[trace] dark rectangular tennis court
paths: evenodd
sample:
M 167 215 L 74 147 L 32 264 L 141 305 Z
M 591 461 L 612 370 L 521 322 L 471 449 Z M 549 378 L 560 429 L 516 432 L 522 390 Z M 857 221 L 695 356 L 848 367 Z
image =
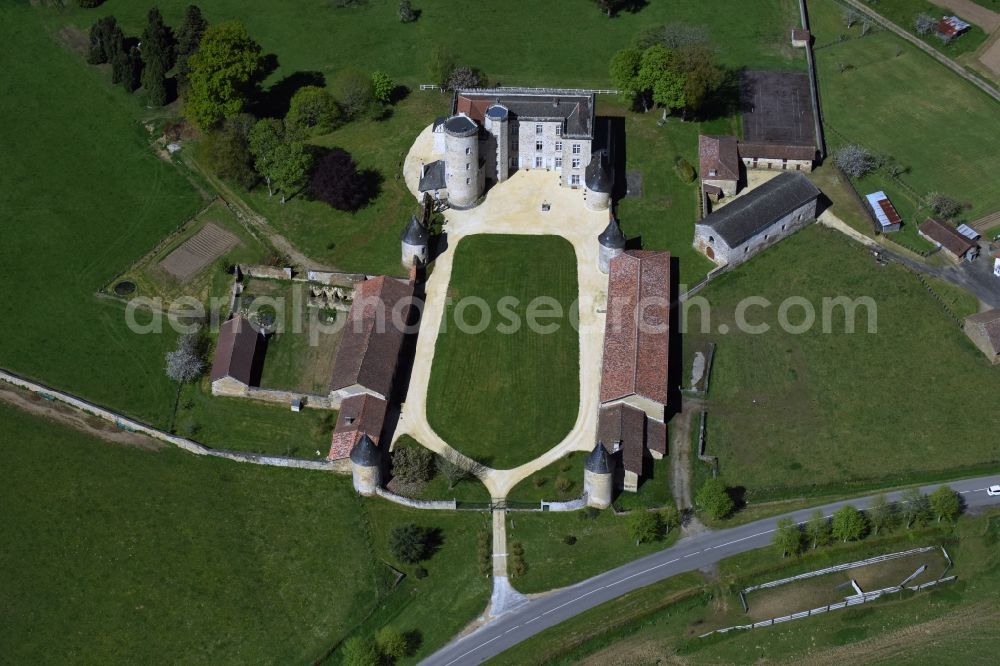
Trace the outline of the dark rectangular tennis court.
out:
M 744 141 L 775 143 L 790 145 L 813 145 L 815 141 L 813 113 L 810 98 L 808 75 L 804 72 L 744 71 L 741 75 L 741 102 L 743 110 Z

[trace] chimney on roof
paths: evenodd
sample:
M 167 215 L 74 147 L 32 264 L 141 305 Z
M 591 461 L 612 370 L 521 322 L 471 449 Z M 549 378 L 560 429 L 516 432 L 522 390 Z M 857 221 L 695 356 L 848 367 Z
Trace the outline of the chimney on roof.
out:
M 553 101 L 553 107 L 558 108 L 560 104 L 560 99 L 557 97 L 555 97 Z
M 345 423 L 349 425 L 353 424 L 355 420 L 355 417 L 351 416 L 347 416 L 346 418 L 345 416 Z

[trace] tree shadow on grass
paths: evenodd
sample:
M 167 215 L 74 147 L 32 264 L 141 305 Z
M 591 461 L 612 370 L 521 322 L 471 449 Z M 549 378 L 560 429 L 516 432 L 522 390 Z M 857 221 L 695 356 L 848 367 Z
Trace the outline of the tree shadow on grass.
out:
M 288 112 L 291 99 L 298 90 L 308 86 L 325 87 L 326 83 L 325 77 L 321 72 L 313 71 L 297 71 L 276 82 L 265 90 L 260 88 L 263 78 L 258 84 L 255 92 L 250 101 L 250 111 L 258 117 L 264 117 L 283 118 Z

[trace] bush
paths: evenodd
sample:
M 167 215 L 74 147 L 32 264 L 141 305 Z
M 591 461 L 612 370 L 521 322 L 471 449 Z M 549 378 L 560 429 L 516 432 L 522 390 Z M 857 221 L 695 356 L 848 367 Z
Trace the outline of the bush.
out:
M 628 525 L 630 534 L 637 544 L 653 541 L 662 538 L 663 534 L 663 526 L 659 513 L 642 510 L 635 510 L 628 516 Z
M 600 510 L 595 507 L 588 506 L 579 511 L 578 515 L 581 520 L 593 520 L 597 518 L 600 514 Z
M 338 88 L 340 102 L 343 110 L 348 118 L 353 119 L 361 117 L 370 111 L 374 104 L 375 98 L 371 78 L 356 70 L 349 70 L 340 77 Z
M 937 21 L 933 16 L 927 13 L 920 13 L 915 18 L 913 24 L 914 31 L 919 35 L 924 36 L 929 34 L 936 28 Z
M 78 6 L 82 8 L 87 9 L 95 8 L 103 4 L 104 0 L 77 0 Z
M 390 103 L 395 86 L 395 83 L 389 75 L 381 71 L 375 71 L 372 75 L 372 91 L 374 99 L 378 102 L 385 104 Z
M 418 579 L 425 579 L 428 575 L 428 570 L 422 566 L 418 566 L 414 572 L 414 576 Z
M 562 493 L 568 492 L 573 486 L 573 481 L 565 477 L 557 477 L 555 484 L 556 488 Z
M 543 476 L 534 476 L 532 480 L 532 484 L 537 488 L 541 488 L 549 480 Z
M 577 542 L 577 538 L 573 535 L 566 535 L 563 540 L 563 542 L 567 545 L 573 545 Z
M 414 22 L 418 18 L 417 13 L 413 8 L 410 0 L 400 0 L 397 12 L 400 21 L 404 23 Z
M 697 175 L 692 165 L 683 157 L 679 157 L 675 162 L 674 171 L 678 178 L 685 183 L 690 183 L 694 181 Z
M 225 120 L 221 130 L 214 131 L 208 134 L 199 147 L 199 151 L 203 154 L 208 165 L 219 177 L 236 183 L 247 190 L 256 184 L 258 177 L 253 165 L 254 161 L 249 144 L 249 134 L 255 120 L 250 114 L 241 114 Z
M 368 637 L 358 636 L 354 636 L 346 640 L 343 645 L 342 652 L 342 659 L 341 663 L 347 666 L 377 666 L 381 660 L 381 655 L 375 642 Z

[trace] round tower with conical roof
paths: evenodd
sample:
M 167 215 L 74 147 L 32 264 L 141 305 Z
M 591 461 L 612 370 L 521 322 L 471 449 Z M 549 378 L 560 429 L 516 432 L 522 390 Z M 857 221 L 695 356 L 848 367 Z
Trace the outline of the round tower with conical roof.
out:
M 608 209 L 613 185 L 613 179 L 606 161 L 606 151 L 602 149 L 594 152 L 590 162 L 585 171 L 585 204 L 588 209 L 598 211 Z
M 623 253 L 626 245 L 626 239 L 619 226 L 613 214 L 611 214 L 608 224 L 604 231 L 598 236 L 599 250 L 599 268 L 601 272 L 607 274 L 610 270 L 610 264 L 613 258 Z
M 587 497 L 588 506 L 603 509 L 609 507 L 612 500 L 613 478 L 613 463 L 603 443 L 599 441 L 585 462 L 584 475 L 584 491 Z
M 444 124 L 446 155 L 446 182 L 449 204 L 458 209 L 469 208 L 475 205 L 483 191 L 484 179 L 479 162 L 479 125 L 471 118 L 463 114 L 458 114 L 447 119 Z
M 363 434 L 350 452 L 350 456 L 353 484 L 356 491 L 362 495 L 369 496 L 374 495 L 381 484 L 381 450 L 367 434 Z
M 402 264 L 408 268 L 416 262 L 422 265 L 427 263 L 428 257 L 430 236 L 429 231 L 417 218 L 415 214 L 411 214 L 409 221 L 401 234 L 401 253 Z

